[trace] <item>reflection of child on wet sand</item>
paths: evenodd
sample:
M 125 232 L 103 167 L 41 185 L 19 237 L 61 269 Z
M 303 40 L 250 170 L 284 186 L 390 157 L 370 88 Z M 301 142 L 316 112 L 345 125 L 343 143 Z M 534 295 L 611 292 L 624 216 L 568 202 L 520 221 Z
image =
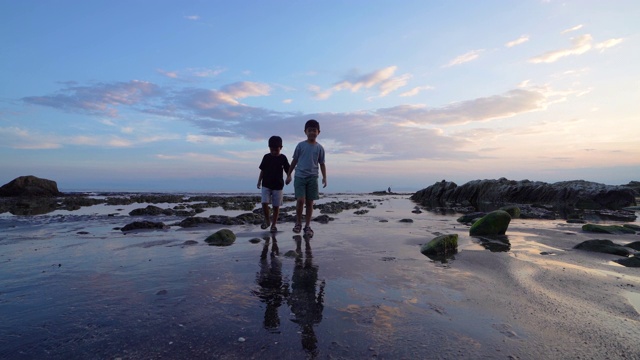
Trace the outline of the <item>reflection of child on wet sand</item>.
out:
M 316 286 L 318 283 L 318 266 L 312 264 L 312 256 L 309 238 L 305 236 L 305 247 L 304 262 L 303 259 L 301 245 L 302 237 L 297 234 L 294 238 L 296 245 L 296 251 L 299 255 L 296 259 L 292 278 L 291 291 L 287 300 L 292 312 L 295 316 L 294 322 L 300 326 L 302 335 L 302 347 L 313 354 L 317 353 L 317 338 L 314 330 L 314 326 L 320 323 L 322 319 L 325 281 L 320 282 L 318 291 L 316 295 Z
M 264 328 L 273 332 L 277 331 L 280 325 L 280 319 L 278 314 L 278 310 L 288 295 L 289 289 L 289 284 L 283 280 L 282 273 L 282 264 L 278 256 L 279 250 L 275 236 L 272 234 L 271 239 L 265 239 L 265 243 L 260 258 L 260 271 L 256 275 L 256 283 L 260 286 L 259 290 L 251 292 L 266 304 L 263 324 Z M 271 251 L 270 262 L 268 259 L 269 246 L 271 242 Z
M 257 186 L 258 190 L 262 187 L 261 199 L 265 220 L 261 227 L 262 229 L 266 229 L 271 226 L 270 232 L 277 232 L 277 224 L 279 213 L 279 209 L 282 203 L 284 182 L 283 175 L 289 171 L 290 165 L 286 156 L 280 153 L 282 146 L 282 139 L 278 136 L 271 136 L 268 142 L 270 153 L 264 155 L 260 165 L 260 172 Z M 273 209 L 273 218 L 270 217 L 270 212 L 269 205 L 271 202 Z

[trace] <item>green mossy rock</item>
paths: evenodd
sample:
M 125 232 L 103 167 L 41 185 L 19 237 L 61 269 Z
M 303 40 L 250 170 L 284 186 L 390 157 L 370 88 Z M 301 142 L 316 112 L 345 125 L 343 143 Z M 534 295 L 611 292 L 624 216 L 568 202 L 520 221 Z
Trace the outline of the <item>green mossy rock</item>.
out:
M 457 251 L 458 234 L 448 234 L 439 236 L 433 239 L 427 243 L 422 245 L 420 250 L 423 255 L 440 255 L 454 253 Z
M 586 232 L 600 233 L 613 234 L 634 234 L 635 232 L 634 230 L 623 226 L 617 225 L 602 225 L 590 224 L 586 224 L 582 226 L 582 230 Z
M 236 235 L 232 231 L 228 229 L 222 229 L 206 238 L 204 241 L 210 245 L 219 246 L 228 246 L 234 243 L 236 239 Z
M 484 235 L 503 235 L 505 234 L 511 219 L 511 216 L 506 211 L 502 210 L 497 210 L 492 212 L 491 212 L 478 220 L 472 225 L 469 232 L 471 236 Z
M 512 219 L 520 218 L 521 212 L 520 208 L 519 207 L 514 205 L 509 205 L 511 206 L 505 206 L 499 209 L 505 211 L 510 215 Z
M 604 239 L 603 240 L 597 239 L 584 241 L 573 248 L 577 249 L 595 252 L 604 253 L 622 256 L 628 256 L 632 253 L 631 249 L 625 247 L 614 243 L 610 240 Z

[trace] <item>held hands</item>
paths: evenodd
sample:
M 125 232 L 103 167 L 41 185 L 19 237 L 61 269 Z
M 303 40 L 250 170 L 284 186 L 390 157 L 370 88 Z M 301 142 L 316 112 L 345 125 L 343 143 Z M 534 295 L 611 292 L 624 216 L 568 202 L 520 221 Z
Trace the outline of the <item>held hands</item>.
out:
M 287 176 L 285 183 L 287 186 L 291 181 L 291 176 L 290 174 L 288 175 Z

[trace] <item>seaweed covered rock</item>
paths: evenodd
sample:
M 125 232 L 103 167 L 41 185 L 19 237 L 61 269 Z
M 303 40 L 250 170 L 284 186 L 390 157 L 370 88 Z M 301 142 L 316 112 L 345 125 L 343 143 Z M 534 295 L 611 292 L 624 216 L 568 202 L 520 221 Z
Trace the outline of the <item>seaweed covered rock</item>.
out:
M 618 225 L 606 225 L 590 224 L 586 224 L 582 226 L 582 230 L 586 232 L 598 233 L 615 234 L 634 234 L 636 231 L 630 228 Z
M 458 240 L 458 234 L 450 234 L 446 235 L 441 235 L 433 239 L 427 243 L 422 245 L 420 250 L 423 255 L 442 255 L 451 254 L 457 252 Z
M 482 235 L 503 235 L 505 234 L 511 220 L 511 216 L 506 211 L 502 210 L 496 210 L 489 213 L 475 222 L 471 227 L 469 232 L 471 236 Z
M 604 240 L 597 239 L 584 241 L 573 248 L 577 249 L 610 254 L 622 256 L 628 256 L 633 252 L 628 248 L 614 243 L 610 240 L 602 239 Z
M 228 246 L 234 243 L 236 239 L 236 235 L 231 230 L 227 229 L 222 229 L 206 238 L 204 241 L 210 245 L 219 246 Z
M 124 232 L 136 230 L 153 230 L 158 229 L 165 230 L 170 227 L 161 222 L 143 221 L 137 221 L 126 225 L 120 229 Z

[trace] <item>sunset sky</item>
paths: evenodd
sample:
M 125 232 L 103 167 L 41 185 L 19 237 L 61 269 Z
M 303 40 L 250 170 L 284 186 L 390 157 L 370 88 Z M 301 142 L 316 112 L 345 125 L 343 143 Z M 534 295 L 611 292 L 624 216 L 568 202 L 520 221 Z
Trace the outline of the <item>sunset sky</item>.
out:
M 0 186 L 23 174 L 55 180 L 61 190 L 201 191 L 255 192 L 260 162 L 272 134 L 284 138 L 283 153 L 290 158 L 297 142 L 304 140 L 304 122 L 312 117 L 321 123 L 319 141 L 325 148 L 329 192 L 383 190 L 416 191 L 443 179 L 461 184 L 474 179 L 525 179 L 549 182 L 580 179 L 616 185 L 640 178 L 640 1 L 591 0 L 461 1 L 392 0 L 294 1 L 196 1 L 130 0 L 88 1 L 0 0 Z

